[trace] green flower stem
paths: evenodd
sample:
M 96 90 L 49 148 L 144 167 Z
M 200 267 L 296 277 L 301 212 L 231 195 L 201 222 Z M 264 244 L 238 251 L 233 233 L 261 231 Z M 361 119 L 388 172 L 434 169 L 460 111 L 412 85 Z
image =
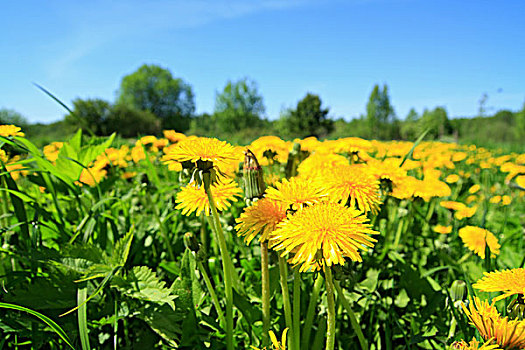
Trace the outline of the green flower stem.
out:
M 295 267 L 293 271 L 293 327 L 294 327 L 293 331 L 294 343 L 296 348 L 300 348 L 300 325 L 301 321 L 300 317 L 301 291 L 301 276 L 299 271 L 299 267 Z
M 399 221 L 393 245 L 392 249 L 393 247 L 394 251 L 398 246 L 400 241 L 401 235 L 401 234 L 404 230 L 403 229 L 405 225 L 406 217 L 404 217 L 399 220 Z
M 331 267 L 325 265 L 324 268 L 326 285 L 327 301 L 328 305 L 327 320 L 327 329 L 326 350 L 334 350 L 335 344 L 335 313 L 334 290 L 334 285 L 332 277 Z
M 340 300 L 349 317 L 352 326 L 359 340 L 360 345 L 362 350 L 368 349 L 368 345 L 366 340 L 363 334 L 356 317 L 351 307 L 342 290 L 338 281 L 335 281 L 334 285 Z
M 201 249 L 203 249 L 207 254 L 208 250 L 208 243 L 206 227 L 205 215 L 202 215 L 201 220 L 200 235 L 200 239 Z
M 310 299 L 307 311 L 307 315 L 305 321 L 304 327 L 303 328 L 304 330 L 302 338 L 302 342 L 303 348 L 308 348 L 310 341 L 310 336 L 312 328 L 313 321 L 318 300 L 321 288 L 323 284 L 323 279 L 321 274 L 318 274 L 318 276 L 314 283 L 313 289 L 310 295 Z
M 260 243 L 261 251 L 261 267 L 262 289 L 262 312 L 263 324 L 262 343 L 263 347 L 269 346 L 270 315 L 270 289 L 269 270 L 268 247 L 268 241 L 264 241 Z
M 233 337 L 233 301 L 232 278 L 231 271 L 233 268 L 232 264 L 227 247 L 225 238 L 220 221 L 214 199 L 210 188 L 211 184 L 210 173 L 203 173 L 203 184 L 208 198 L 209 204 L 214 221 L 213 227 L 216 231 L 216 235 L 218 239 L 222 262 L 225 286 L 226 304 L 226 334 L 227 350 L 234 350 Z
M 281 285 L 283 300 L 284 309 L 286 326 L 292 334 L 288 337 L 290 345 L 289 348 L 291 350 L 297 350 L 295 346 L 295 338 L 293 334 L 294 332 L 292 321 L 291 305 L 287 281 L 288 277 L 287 270 L 288 266 L 285 258 L 279 256 L 280 283 Z
M 205 268 L 204 267 L 203 263 L 201 261 L 197 261 L 198 267 L 204 279 L 207 288 L 209 292 L 218 315 L 221 327 L 226 327 L 226 320 L 218 298 L 217 295 Z
M 454 337 L 457 325 L 457 322 L 455 317 L 453 317 L 451 321 L 451 322 L 447 339 L 452 339 Z M 454 305 L 451 306 L 454 307 Z

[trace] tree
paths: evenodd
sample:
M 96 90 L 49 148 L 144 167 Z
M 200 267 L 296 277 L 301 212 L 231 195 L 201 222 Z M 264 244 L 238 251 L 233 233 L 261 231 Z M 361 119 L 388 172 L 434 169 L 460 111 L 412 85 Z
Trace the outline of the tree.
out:
M 411 108 L 405 119 L 402 123 L 400 132 L 402 138 L 406 140 L 410 140 L 414 141 L 418 136 L 420 132 L 418 122 L 420 117 L 415 109 Z
M 28 125 L 28 120 L 19 113 L 14 110 L 5 108 L 1 108 L 0 111 L 0 125 L 7 125 L 5 124 L 15 125 L 20 127 L 24 127 Z
M 195 111 L 195 106 L 194 95 L 191 86 L 186 83 L 180 78 L 174 78 L 169 70 L 156 65 L 148 65 L 144 64 L 137 71 L 124 77 L 121 82 L 119 91 L 118 102 L 119 105 L 126 105 L 139 110 L 151 112 L 161 120 L 162 128 L 167 129 L 173 129 L 180 132 L 186 131 L 189 128 L 190 120 Z
M 431 111 L 425 109 L 421 118 L 419 122 L 420 124 L 420 132 L 429 129 L 428 135 L 433 138 L 439 138 L 446 134 L 450 133 L 451 127 L 450 123 L 448 119 L 447 112 L 443 107 L 437 107 Z
M 262 126 L 262 120 L 261 118 L 265 111 L 262 97 L 257 90 L 257 86 L 255 82 L 245 78 L 236 82 L 228 81 L 222 92 L 216 94 L 215 104 L 214 119 L 217 127 L 220 132 L 233 133 L 249 128 L 256 128 Z
M 378 138 L 391 138 L 392 129 L 387 125 L 394 122 L 395 118 L 394 110 L 390 102 L 390 99 L 388 93 L 388 88 L 386 84 L 384 84 L 382 90 L 376 83 L 371 93 L 366 108 L 367 113 L 366 118 L 368 122 L 371 137 Z
M 515 114 L 515 129 L 514 127 L 515 136 L 517 140 L 521 140 L 525 139 L 525 101 L 521 110 Z
M 110 134 L 116 132 L 121 136 L 126 138 L 139 136 L 140 135 L 153 135 L 161 133 L 161 121 L 152 113 L 146 110 L 139 110 L 123 104 L 115 104 L 112 108 L 107 120 L 107 133 Z
M 111 107 L 110 103 L 101 99 L 82 99 L 78 98 L 73 101 L 73 114 L 66 115 L 65 120 L 68 124 L 78 128 L 89 129 L 96 135 L 103 136 L 108 134 L 106 129 L 107 125 L 107 119 L 109 115 Z
M 296 108 L 285 111 L 276 125 L 283 133 L 287 137 L 297 137 L 302 138 L 310 136 L 317 136 L 315 137 L 325 136 L 333 130 L 334 124 L 333 120 L 329 118 L 329 108 L 321 108 L 322 102 L 318 95 L 308 93 L 303 99 L 299 101 Z

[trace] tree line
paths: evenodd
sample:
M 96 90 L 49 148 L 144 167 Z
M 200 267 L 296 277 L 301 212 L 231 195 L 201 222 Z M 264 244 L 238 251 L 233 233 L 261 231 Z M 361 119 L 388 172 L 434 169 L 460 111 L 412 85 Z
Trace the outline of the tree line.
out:
M 247 78 L 227 82 L 222 91 L 216 93 L 214 113 L 196 114 L 195 98 L 191 85 L 180 78 L 175 78 L 168 69 L 155 65 L 144 64 L 134 72 L 122 78 L 115 101 L 111 102 L 97 98 L 73 100 L 72 113 L 67 114 L 60 123 L 62 132 L 79 128 L 87 129 L 95 135 L 105 136 L 117 131 L 124 138 L 148 134 L 160 134 L 163 129 L 172 129 L 183 133 L 226 138 L 233 142 L 246 143 L 260 136 L 271 134 L 288 139 L 309 137 L 330 138 L 353 136 L 374 139 L 390 139 L 413 140 L 425 130 L 429 130 L 427 137 L 433 139 L 460 139 L 470 142 L 486 141 L 501 142 L 519 142 L 525 138 L 525 103 L 521 110 L 516 112 L 505 110 L 499 111 L 492 116 L 486 116 L 486 95 L 480 100 L 479 115 L 474 118 L 449 118 L 446 108 L 438 106 L 433 109 L 426 109 L 420 114 L 413 108 L 403 120 L 397 116 L 390 100 L 388 86 L 374 85 L 367 102 L 365 114 L 349 121 L 331 116 L 329 107 L 324 106 L 319 95 L 309 92 L 293 107 L 282 111 L 278 119 L 271 121 L 266 118 L 263 98 L 255 82 Z M 12 110 L 0 109 L 0 123 L 10 123 L 27 126 L 29 135 L 45 128 L 42 124 L 30 126 L 22 116 Z

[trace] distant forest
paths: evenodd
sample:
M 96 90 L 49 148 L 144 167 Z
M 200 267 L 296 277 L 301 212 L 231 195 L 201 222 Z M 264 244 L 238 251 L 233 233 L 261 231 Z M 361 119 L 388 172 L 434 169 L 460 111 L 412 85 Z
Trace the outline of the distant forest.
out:
M 66 113 L 63 120 L 49 124 L 30 124 L 19 112 L 8 109 L 0 109 L 0 124 L 15 124 L 22 127 L 27 136 L 40 146 L 55 141 L 64 140 L 80 127 L 94 135 L 105 136 L 116 132 L 125 139 L 148 134 L 160 135 L 163 129 L 171 129 L 187 134 L 216 137 L 240 144 L 246 144 L 263 135 L 276 135 L 284 139 L 304 138 L 310 136 L 321 138 L 336 138 L 352 136 L 370 139 L 393 140 L 414 140 L 424 131 L 428 129 L 427 138 L 488 146 L 500 146 L 523 152 L 525 148 L 525 103 L 519 111 L 501 110 L 489 115 L 486 104 L 489 96 L 485 95 L 479 101 L 478 115 L 470 118 L 450 118 L 445 107 L 437 106 L 432 109 L 426 109 L 419 114 L 414 108 L 405 116 L 398 116 L 390 101 L 388 85 L 375 85 L 366 104 L 366 113 L 349 121 L 342 118 L 335 119 L 330 114 L 330 106 L 324 106 L 319 95 L 309 92 L 292 108 L 283 111 L 277 120 L 268 120 L 265 116 L 265 107 L 256 83 L 248 78 L 227 82 L 223 90 L 216 94 L 215 107 L 212 114 L 195 114 L 195 99 L 191 85 L 179 78 L 174 77 L 168 69 L 155 65 L 143 65 L 133 73 L 123 77 L 115 101 L 111 102 L 101 99 L 74 99 L 70 112 Z

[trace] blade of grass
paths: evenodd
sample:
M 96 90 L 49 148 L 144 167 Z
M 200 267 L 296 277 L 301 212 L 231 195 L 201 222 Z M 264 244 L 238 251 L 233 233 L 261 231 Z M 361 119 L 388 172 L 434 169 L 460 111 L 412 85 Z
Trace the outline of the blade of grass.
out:
M 95 135 L 90 128 L 85 125 L 84 126 L 84 121 L 80 118 L 63 102 L 52 93 L 45 88 L 38 84 L 34 82 L 33 81 L 33 85 L 34 85 L 52 99 L 65 109 L 83 125 L 88 132 L 89 132 L 90 136 L 95 136 Z
M 24 241 L 29 242 L 30 238 L 28 222 L 27 215 L 24 204 L 23 200 L 18 197 L 13 193 L 20 193 L 16 184 L 12 177 L 7 175 L 2 176 L 4 183 L 9 190 L 14 192 L 10 194 L 10 199 L 15 211 L 15 214 L 19 222 L 22 222 L 21 229 Z M 2 164 L 2 171 L 7 171 L 5 167 Z
M 430 130 L 429 128 L 422 133 L 414 143 L 414 144 L 407 154 L 404 156 L 399 166 L 401 168 L 407 159 L 412 158 L 413 153 L 415 149 L 424 138 L 426 135 Z
M 16 310 L 28 313 L 36 317 L 46 324 L 71 348 L 74 349 L 70 342 L 68 337 L 64 330 L 50 318 L 38 312 L 28 308 L 18 305 L 0 302 L 0 308 Z
M 87 321 L 87 304 L 86 306 L 87 298 L 86 300 L 87 294 L 87 283 L 83 283 L 83 286 L 77 290 L 78 318 L 78 324 L 79 332 L 82 348 L 84 350 L 91 350 L 89 341 L 89 337 Z

